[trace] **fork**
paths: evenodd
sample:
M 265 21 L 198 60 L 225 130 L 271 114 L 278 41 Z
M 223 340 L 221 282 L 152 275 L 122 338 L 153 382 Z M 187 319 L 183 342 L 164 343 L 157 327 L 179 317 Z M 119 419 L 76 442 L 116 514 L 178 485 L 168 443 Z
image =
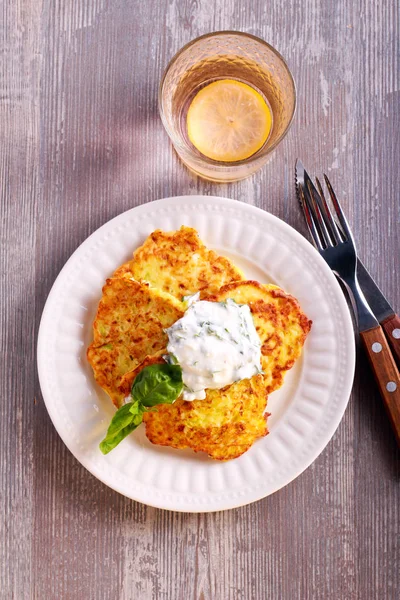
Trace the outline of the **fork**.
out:
M 399 446 L 400 446 L 400 375 L 383 331 L 368 304 L 360 287 L 357 277 L 357 253 L 352 233 L 346 218 L 328 177 L 324 174 L 324 178 L 334 210 L 334 216 L 326 200 L 320 180 L 316 178 L 318 193 L 309 181 L 299 182 L 297 173 L 300 169 L 305 172 L 301 162 L 296 161 L 296 187 L 309 231 L 316 248 L 338 278 L 342 281 L 348 292 L 358 323 L 358 329 L 389 417 Z

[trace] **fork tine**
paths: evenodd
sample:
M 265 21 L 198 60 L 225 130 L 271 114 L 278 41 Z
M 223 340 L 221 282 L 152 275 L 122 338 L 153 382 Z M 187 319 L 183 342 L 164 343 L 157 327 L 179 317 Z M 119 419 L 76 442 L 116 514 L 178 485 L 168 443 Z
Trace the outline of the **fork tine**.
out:
M 306 221 L 310 234 L 315 246 L 319 252 L 320 251 L 324 250 L 320 239 L 320 235 L 316 228 L 312 214 L 311 215 L 309 204 L 305 196 L 301 185 L 299 185 L 298 190 L 304 214 L 305 214 Z
M 341 227 L 344 233 L 348 240 L 354 242 L 351 231 L 346 218 L 329 180 L 326 174 L 324 174 L 324 178 L 332 201 L 333 205 Z
M 332 247 L 332 243 L 330 235 L 328 229 L 326 225 L 326 220 L 321 209 L 319 199 L 315 196 L 313 188 L 307 180 L 307 188 L 313 203 L 314 212 L 313 213 L 314 219 L 316 219 L 318 226 L 321 232 L 321 236 L 326 247 Z
M 340 234 L 339 230 L 335 222 L 331 211 L 329 206 L 326 201 L 322 187 L 318 177 L 315 177 L 316 182 L 319 194 L 322 202 L 320 208 L 324 213 L 325 218 L 327 227 L 331 236 L 333 242 L 336 244 L 340 242 L 344 236 Z

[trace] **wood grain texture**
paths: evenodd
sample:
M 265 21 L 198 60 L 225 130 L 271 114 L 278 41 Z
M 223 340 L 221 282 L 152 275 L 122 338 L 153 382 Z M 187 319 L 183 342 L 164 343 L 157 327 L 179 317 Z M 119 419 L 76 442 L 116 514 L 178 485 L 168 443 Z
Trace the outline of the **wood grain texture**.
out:
M 368 357 L 382 400 L 392 426 L 394 436 L 395 436 L 400 449 L 400 374 L 393 355 L 390 350 L 389 344 L 383 329 L 379 325 L 369 330 L 360 332 L 360 337 L 364 345 L 365 352 Z
M 395 314 L 382 322 L 382 326 L 384 330 L 388 340 L 394 357 L 397 365 L 400 369 L 400 319 L 399 315 Z
M 0 5 L 0 105 L 1 249 L 0 257 L 1 383 L 0 460 L 1 487 L 0 597 L 6 599 L 221 600 L 396 599 L 399 592 L 399 455 L 365 356 L 360 351 L 354 388 L 347 412 L 331 442 L 311 467 L 287 487 L 258 503 L 231 511 L 205 515 L 177 514 L 153 509 L 131 501 L 110 490 L 85 471 L 63 445 L 46 414 L 36 375 L 35 346 L 42 309 L 54 280 L 68 257 L 93 230 L 124 210 L 155 199 L 180 194 L 213 194 L 235 198 L 267 209 L 306 235 L 306 228 L 295 198 L 292 169 L 298 155 L 311 173 L 327 171 L 352 226 L 363 261 L 396 309 L 400 306 L 399 280 L 400 224 L 398 185 L 399 128 L 399 6 L 397 2 L 296 1 L 228 0 L 146 0 L 4 0 Z M 157 114 L 157 89 L 163 68 L 181 46 L 198 35 L 218 29 L 239 29 L 263 37 L 286 56 L 298 86 L 298 112 L 291 131 L 263 170 L 248 180 L 233 184 L 213 184 L 191 176 L 173 152 Z

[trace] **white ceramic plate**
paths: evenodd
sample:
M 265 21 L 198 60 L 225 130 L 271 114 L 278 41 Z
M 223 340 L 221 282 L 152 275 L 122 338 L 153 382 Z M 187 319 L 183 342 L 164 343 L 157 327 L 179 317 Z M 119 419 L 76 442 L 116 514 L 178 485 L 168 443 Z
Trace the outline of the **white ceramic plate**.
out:
M 96 231 L 77 249 L 60 273 L 48 297 L 41 321 L 38 343 L 38 367 L 41 389 L 50 416 L 61 438 L 77 459 L 93 474 L 107 485 L 130 498 L 160 508 L 190 512 L 202 512 L 228 509 L 249 503 L 269 495 L 290 482 L 312 463 L 324 448 L 337 428 L 347 404 L 353 381 L 355 358 L 354 337 L 351 319 L 343 294 L 333 274 L 311 244 L 284 222 L 266 212 L 247 204 L 219 197 L 183 196 L 161 200 L 137 207 L 118 216 Z M 251 449 L 239 458 L 225 463 L 213 461 L 203 454 L 155 446 L 148 441 L 142 426 L 107 456 L 103 456 L 98 448 L 114 412 L 111 402 L 95 382 L 86 358 L 86 349 L 92 338 L 92 324 L 105 280 L 155 229 L 175 230 L 183 224 L 195 227 L 208 246 L 233 259 L 249 278 L 277 284 L 297 298 L 313 325 L 301 358 L 287 375 L 283 387 L 269 397 L 269 435 L 255 443 Z

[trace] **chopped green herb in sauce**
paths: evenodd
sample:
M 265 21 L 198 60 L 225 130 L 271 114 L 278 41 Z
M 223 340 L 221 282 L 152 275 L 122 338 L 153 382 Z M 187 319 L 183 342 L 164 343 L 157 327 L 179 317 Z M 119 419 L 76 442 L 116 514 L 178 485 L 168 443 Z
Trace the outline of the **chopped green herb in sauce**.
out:
M 169 341 L 167 350 L 181 366 L 184 386 L 183 400 L 204 399 L 206 388 L 219 389 L 236 381 L 249 378 L 261 371 L 261 343 L 253 322 L 249 306 L 238 304 L 230 299 L 223 302 L 193 301 L 182 318 L 166 330 Z

